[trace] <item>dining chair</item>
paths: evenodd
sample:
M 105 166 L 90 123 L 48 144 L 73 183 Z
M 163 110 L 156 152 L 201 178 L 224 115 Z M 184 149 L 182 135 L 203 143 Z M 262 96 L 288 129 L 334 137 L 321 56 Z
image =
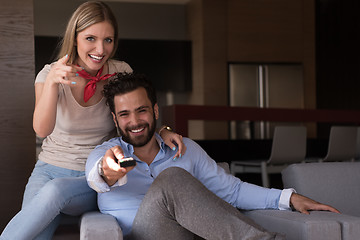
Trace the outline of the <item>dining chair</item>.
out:
M 277 173 L 281 173 L 284 168 L 290 164 L 295 163 L 301 162 L 305 160 L 306 150 L 306 127 L 302 126 L 275 126 L 274 133 L 272 143 L 271 153 L 269 159 L 260 160 L 244 161 L 232 161 L 230 165 L 231 174 L 235 175 L 239 173 L 261 173 L 262 184 L 265 188 L 270 186 L 269 179 L 269 174 Z
M 332 161 L 353 161 L 356 157 L 357 152 L 358 132 L 358 127 L 354 126 L 332 126 L 330 130 L 328 148 L 326 156 L 320 160 L 325 162 Z

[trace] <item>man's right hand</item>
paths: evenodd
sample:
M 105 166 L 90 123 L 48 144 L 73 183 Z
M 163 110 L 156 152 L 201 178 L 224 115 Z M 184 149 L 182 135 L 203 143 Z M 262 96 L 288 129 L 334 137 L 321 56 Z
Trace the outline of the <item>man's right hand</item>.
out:
M 107 150 L 103 158 L 102 165 L 102 167 L 104 175 L 103 177 L 107 184 L 110 186 L 114 185 L 119 179 L 125 176 L 128 172 L 132 170 L 135 166 L 128 167 L 124 168 L 119 166 L 118 162 L 124 157 L 123 151 L 120 146 L 116 146 Z

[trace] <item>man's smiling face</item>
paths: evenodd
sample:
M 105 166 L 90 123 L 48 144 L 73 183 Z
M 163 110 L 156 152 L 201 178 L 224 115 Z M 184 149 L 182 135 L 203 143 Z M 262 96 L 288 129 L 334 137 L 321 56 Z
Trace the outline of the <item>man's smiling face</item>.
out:
M 140 87 L 131 92 L 115 96 L 114 99 L 115 110 L 114 121 L 124 141 L 129 143 L 136 147 L 140 147 L 146 145 L 151 139 L 154 135 L 156 127 L 156 121 L 158 118 L 158 106 L 156 103 L 153 109 L 151 102 L 148 97 L 146 91 L 143 87 Z

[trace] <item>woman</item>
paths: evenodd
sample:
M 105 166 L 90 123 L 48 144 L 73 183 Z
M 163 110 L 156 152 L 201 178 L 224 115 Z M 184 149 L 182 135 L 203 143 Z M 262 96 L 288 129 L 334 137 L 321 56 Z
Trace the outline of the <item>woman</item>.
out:
M 35 89 L 36 99 L 33 120 L 33 127 L 38 136 L 45 137 L 39 157 L 25 190 L 22 209 L 9 223 L 2 234 L 0 239 L 51 239 L 61 217 L 61 213 L 72 215 L 79 215 L 85 212 L 97 209 L 96 198 L 96 193 L 88 187 L 84 176 L 85 162 L 90 151 L 97 145 L 113 137 L 116 132 L 110 111 L 106 105 L 102 93 L 103 87 L 116 72 L 132 72 L 131 68 L 127 63 L 110 59 L 116 51 L 118 39 L 118 29 L 115 17 L 107 5 L 101 2 L 86 2 L 77 8 L 68 23 L 59 54 L 59 60 L 51 65 L 46 65 L 38 74 L 35 81 Z M 167 145 L 176 150 L 175 142 L 178 146 L 178 151 L 175 157 L 180 157 L 185 149 L 183 145 L 181 136 L 161 128 L 161 133 Z

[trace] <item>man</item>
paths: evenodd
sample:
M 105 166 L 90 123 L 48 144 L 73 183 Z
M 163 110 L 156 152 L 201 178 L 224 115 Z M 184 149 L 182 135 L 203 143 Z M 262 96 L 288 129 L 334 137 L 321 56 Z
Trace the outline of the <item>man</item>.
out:
M 95 148 L 89 156 L 86 167 L 86 174 L 89 185 L 98 192 L 98 204 L 101 212 L 113 215 L 121 226 L 125 236 L 134 239 L 192 239 L 195 234 L 206 239 L 274 239 L 276 234 L 269 233 L 241 214 L 237 208 L 244 209 L 290 209 L 290 205 L 299 211 L 305 213 L 309 210 L 321 210 L 338 211 L 330 206 L 321 204 L 303 196 L 294 193 L 292 189 L 281 190 L 264 188 L 244 182 L 232 175 L 228 174 L 213 161 L 200 146 L 188 138 L 182 138 L 188 150 L 180 159 L 174 159 L 174 151 L 165 146 L 160 136 L 154 132 L 159 113 L 155 91 L 144 76 L 133 74 L 119 75 L 104 88 L 104 95 L 112 112 L 114 121 L 119 133 L 122 137 L 115 138 Z M 117 162 L 125 157 L 133 157 L 136 161 L 136 166 L 121 168 Z

